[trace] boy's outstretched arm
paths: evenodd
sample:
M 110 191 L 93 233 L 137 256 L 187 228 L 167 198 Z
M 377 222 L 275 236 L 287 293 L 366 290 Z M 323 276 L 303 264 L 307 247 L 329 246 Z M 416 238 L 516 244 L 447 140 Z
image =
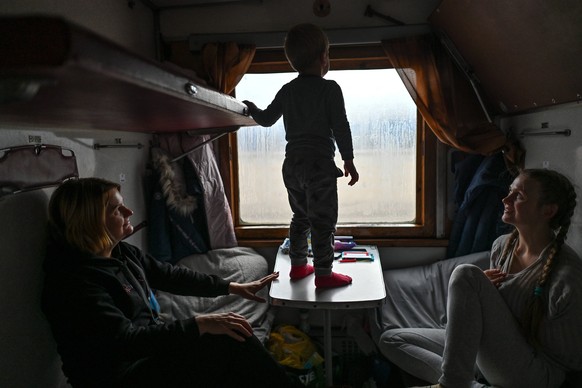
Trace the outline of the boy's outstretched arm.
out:
M 265 127 L 269 127 L 276 123 L 278 119 L 283 115 L 283 109 L 280 100 L 276 97 L 266 109 L 262 110 L 256 106 L 253 102 L 246 100 L 241 101 L 248 107 L 250 117 L 251 115 L 258 125 Z
M 349 181 L 348 185 L 352 186 L 353 185 L 359 180 L 359 175 L 354 164 L 353 159 L 351 160 L 344 160 L 344 177 L 351 176 L 351 180 Z

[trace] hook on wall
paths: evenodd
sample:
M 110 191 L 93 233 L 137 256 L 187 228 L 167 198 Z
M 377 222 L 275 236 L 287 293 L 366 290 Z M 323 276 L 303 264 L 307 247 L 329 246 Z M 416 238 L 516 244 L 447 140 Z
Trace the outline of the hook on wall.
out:
M 96 143 L 92 146 L 95 150 L 99 150 L 103 148 L 135 148 L 140 149 L 144 147 L 141 143 L 133 144 L 104 144 Z

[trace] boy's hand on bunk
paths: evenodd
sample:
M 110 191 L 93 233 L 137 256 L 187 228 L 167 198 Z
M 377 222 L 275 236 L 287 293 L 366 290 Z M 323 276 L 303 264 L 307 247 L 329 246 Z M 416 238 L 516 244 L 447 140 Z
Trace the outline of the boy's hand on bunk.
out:
M 503 282 L 506 278 L 507 274 L 499 269 L 488 269 L 484 271 L 484 272 L 487 277 L 492 283 L 494 286 L 499 287 Z
M 231 312 L 229 313 L 221 313 L 201 315 L 197 316 L 195 319 L 198 325 L 200 335 L 206 334 L 227 335 L 238 341 L 242 342 L 253 334 L 252 328 L 248 321 L 241 315 Z
M 353 162 L 353 160 L 345 160 L 344 163 L 344 176 L 346 177 L 351 176 L 351 180 L 349 181 L 348 185 L 352 186 L 356 183 L 357 183 L 359 179 L 359 175 Z
M 257 296 L 256 293 L 270 284 L 279 277 L 279 272 L 274 272 L 258 280 L 252 282 L 246 283 L 241 283 L 231 282 L 229 286 L 229 290 L 230 294 L 235 294 L 247 299 L 263 303 L 267 301 L 264 298 Z
M 252 115 L 252 113 L 258 109 L 258 107 L 252 102 L 247 100 L 243 100 L 245 101 L 241 101 L 248 107 L 249 111 L 249 114 Z

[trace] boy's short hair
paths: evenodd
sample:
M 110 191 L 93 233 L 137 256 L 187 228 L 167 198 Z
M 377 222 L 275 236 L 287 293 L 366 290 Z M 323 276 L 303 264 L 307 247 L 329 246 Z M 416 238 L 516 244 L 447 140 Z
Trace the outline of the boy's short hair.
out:
M 328 50 L 329 44 L 328 38 L 321 28 L 312 24 L 306 23 L 297 25 L 289 30 L 286 37 L 284 47 L 287 59 L 293 68 L 299 72 L 303 72 L 318 59 L 320 55 Z

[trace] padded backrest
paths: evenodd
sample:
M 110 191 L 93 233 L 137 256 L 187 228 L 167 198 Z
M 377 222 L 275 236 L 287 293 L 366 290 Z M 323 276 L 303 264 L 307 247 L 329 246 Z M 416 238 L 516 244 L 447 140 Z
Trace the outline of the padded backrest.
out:
M 385 303 L 379 311 L 378 322 L 380 333 L 391 328 L 417 327 L 430 328 L 444 328 L 446 321 L 446 304 L 448 289 L 448 282 L 454 268 L 460 264 L 465 263 L 475 264 L 484 269 L 489 267 L 489 252 L 485 251 L 443 260 L 431 264 L 406 268 L 402 268 L 384 271 L 384 277 L 387 295 Z
M 6 196 L 0 199 L 0 296 L 0 348 L 2 352 L 0 359 L 0 387 L 21 388 L 37 387 L 50 388 L 62 388 L 69 387 L 61 370 L 61 364 L 49 326 L 40 308 L 40 301 L 43 279 L 42 262 L 45 248 L 48 194 L 41 189 L 29 192 Z

